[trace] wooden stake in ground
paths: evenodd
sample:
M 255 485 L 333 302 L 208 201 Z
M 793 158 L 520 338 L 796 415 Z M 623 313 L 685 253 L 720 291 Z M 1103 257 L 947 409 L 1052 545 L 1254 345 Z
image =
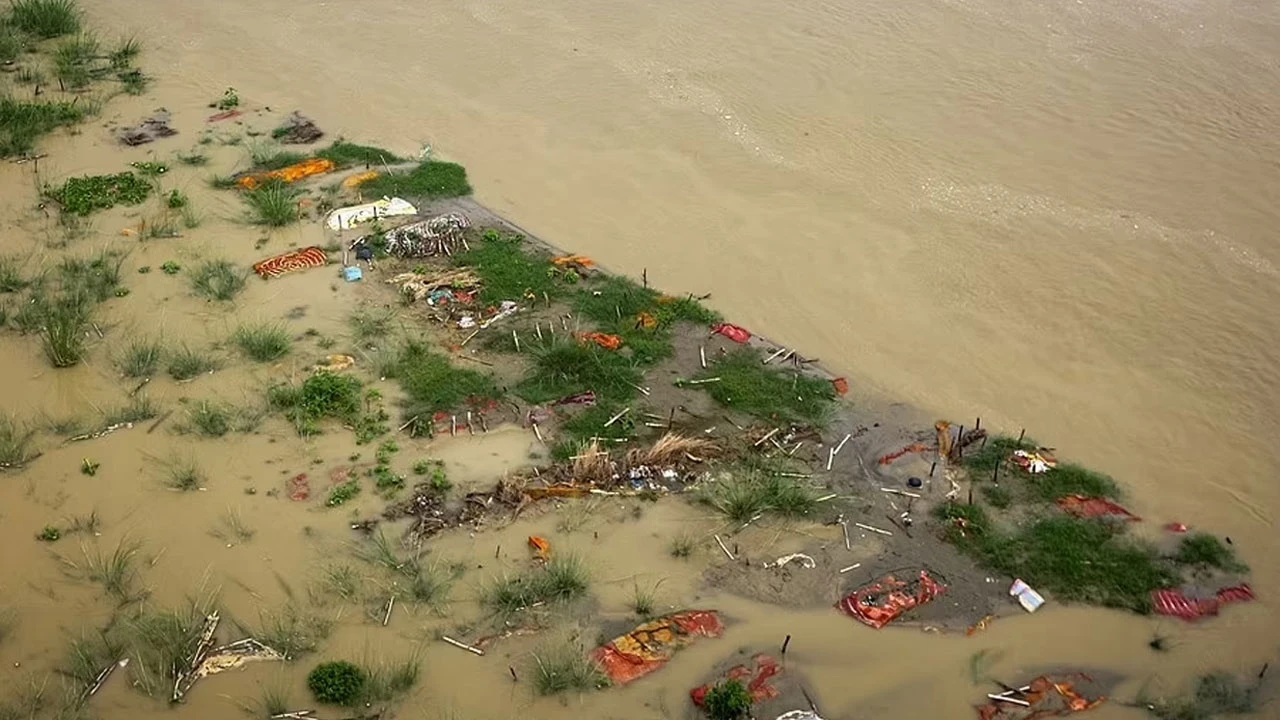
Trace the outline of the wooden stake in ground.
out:
M 393 595 L 389 598 L 382 623 L 384 627 L 388 625 L 391 616 L 395 601 L 395 596 Z
M 517 331 L 513 328 L 512 333 L 513 339 L 516 352 L 519 353 L 520 351 L 520 343 Z
M 484 656 L 484 650 L 462 643 L 447 636 L 442 636 L 441 639 L 447 643 L 454 646 L 480 656 Z
M 723 542 L 718 534 L 713 536 L 719 546 L 725 554 L 731 561 L 735 560 L 734 556 L 728 549 Z
M 631 408 L 627 407 L 609 419 L 602 427 L 609 427 L 629 412 L 630 412 Z
M 705 347 L 700 345 L 699 349 L 701 366 L 703 369 L 707 368 L 707 364 L 705 354 Z

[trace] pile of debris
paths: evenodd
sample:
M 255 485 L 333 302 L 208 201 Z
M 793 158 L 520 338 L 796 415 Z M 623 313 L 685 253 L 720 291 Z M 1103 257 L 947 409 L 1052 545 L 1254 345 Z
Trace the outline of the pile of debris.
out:
M 632 448 L 616 460 L 595 440 L 567 462 L 558 464 L 524 480 L 532 484 L 524 488 L 524 493 L 535 500 L 550 497 L 580 497 L 590 494 L 614 495 L 641 492 L 683 492 L 700 480 L 705 461 L 720 455 L 723 449 L 710 439 L 688 437 L 668 432 L 648 448 Z

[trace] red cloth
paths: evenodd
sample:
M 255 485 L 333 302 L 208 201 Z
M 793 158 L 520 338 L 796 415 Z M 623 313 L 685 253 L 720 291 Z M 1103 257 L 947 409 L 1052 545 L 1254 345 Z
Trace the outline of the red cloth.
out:
M 310 488 L 308 476 L 304 472 L 290 479 L 287 483 L 287 491 L 290 498 L 295 501 L 303 501 L 309 499 L 310 493 Z
M 931 577 L 926 569 L 921 569 L 917 581 L 903 581 L 890 574 L 842 599 L 836 606 L 842 611 L 870 627 L 878 629 L 895 620 L 907 611 L 931 601 L 946 592 L 947 587 Z
M 671 615 L 641 624 L 629 632 L 592 651 L 591 658 L 616 685 L 627 684 L 663 667 L 677 649 L 691 643 L 698 637 L 719 637 L 723 632 L 723 625 L 715 611 L 688 611 Z
M 327 256 L 321 248 L 312 246 L 299 251 L 286 253 L 259 262 L 253 265 L 254 271 L 263 278 L 276 277 L 285 273 L 309 268 L 324 266 L 327 262 Z
M 720 323 L 712 326 L 710 330 L 714 333 L 720 334 L 738 343 L 745 343 L 749 341 L 752 335 L 749 331 L 741 327 L 735 325 L 724 323 Z
M 1057 505 L 1071 515 L 1085 518 L 1118 517 L 1127 521 L 1137 521 L 1141 519 L 1121 506 L 1104 498 L 1090 498 L 1079 494 L 1065 496 L 1057 500 Z
M 730 669 L 718 680 L 693 689 L 690 693 L 692 701 L 699 707 L 703 706 L 708 693 L 721 682 L 736 680 L 744 685 L 751 696 L 753 704 L 762 702 L 778 697 L 778 690 L 768 682 L 773 677 L 781 673 L 782 669 L 777 660 L 765 654 L 758 654 L 753 659 L 753 667 L 749 668 L 745 665 L 739 665 Z
M 1248 583 L 1220 589 L 1214 596 L 1203 598 L 1188 597 L 1179 589 L 1173 588 L 1153 591 L 1151 595 L 1152 604 L 1156 613 L 1180 618 L 1188 622 L 1193 622 L 1208 616 L 1217 615 L 1222 605 L 1234 602 L 1252 601 L 1255 596 Z

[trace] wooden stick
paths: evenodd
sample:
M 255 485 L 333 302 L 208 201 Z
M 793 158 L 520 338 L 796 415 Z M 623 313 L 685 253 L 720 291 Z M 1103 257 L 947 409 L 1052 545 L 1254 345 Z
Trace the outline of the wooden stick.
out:
M 842 528 L 843 537 L 846 548 L 846 550 L 851 550 L 851 544 L 846 522 L 842 520 L 840 524 Z
M 382 623 L 384 627 L 388 625 L 391 616 L 395 601 L 395 597 L 393 594 L 389 599 Z
M 477 413 L 479 418 L 482 430 L 486 435 L 488 433 L 487 424 L 485 417 L 482 413 Z
M 792 637 L 789 633 L 785 638 L 781 648 L 781 654 L 785 656 L 787 650 Z
M 705 354 L 705 347 L 700 345 L 699 348 L 701 368 L 706 369 L 707 365 Z
M 883 487 L 879 489 L 883 492 L 905 496 L 911 498 L 921 498 L 921 495 L 894 488 L 887 488 Z
M 1025 428 L 1020 430 L 1019 438 L 1017 442 L 1017 446 L 1020 450 L 1025 436 Z
M 788 452 L 788 456 L 793 456 L 795 453 L 806 441 L 802 440 L 797 442 L 796 446 L 795 446 Z
M 401 432 L 417 420 L 419 416 L 415 415 L 407 421 L 397 428 L 397 432 Z
M 147 434 L 150 434 L 156 430 L 172 413 L 172 411 L 167 411 L 159 417 L 147 430 Z
M 515 670 L 513 666 L 509 666 L 509 671 L 513 679 L 513 682 L 518 682 L 518 678 Z
M 461 343 L 459 347 L 465 346 L 468 342 L 478 334 L 480 330 L 478 329 L 469 334 Z
M 632 409 L 628 406 L 622 411 L 618 413 L 609 419 L 602 427 L 609 427 L 629 412 Z
M 767 365 L 773 360 L 785 352 L 788 349 L 784 347 L 779 349 L 763 360 L 763 364 Z
M 540 323 L 535 323 L 535 329 L 537 337 L 539 341 L 543 341 L 543 335 L 540 327 Z
M 627 383 L 637 390 L 646 396 L 650 396 L 650 390 L 637 384 Z
M 731 561 L 735 560 L 734 556 L 730 552 L 721 539 L 717 533 L 714 538 L 722 550 Z
M 838 496 L 836 493 L 832 493 L 821 497 L 815 500 L 815 503 L 819 503 L 823 502 L 828 501 Z
M 696 385 L 717 382 L 721 381 L 721 377 L 710 378 L 697 380 L 692 380 L 686 381 L 686 384 Z
M 519 353 L 520 351 L 520 344 L 517 331 L 513 328 L 512 333 L 516 352 Z
M 855 563 L 855 564 L 839 570 L 839 574 L 843 574 L 851 571 L 860 567 L 861 567 L 861 563 Z
M 832 465 L 834 460 L 835 454 L 834 448 L 829 450 L 829 455 L 828 460 L 826 464 L 826 470 L 829 471 L 832 469 Z
M 545 440 L 544 440 L 537 423 L 533 423 L 532 425 L 535 435 L 539 441 L 545 445 Z
M 485 652 L 481 649 L 462 643 L 447 636 L 442 636 L 442 640 L 454 646 L 472 653 L 479 656 L 484 656 Z
M 771 438 L 781 430 L 775 427 L 764 436 L 755 442 L 753 445 L 757 447 L 759 446 Z
M 466 422 L 469 435 L 474 435 L 474 431 L 472 421 L 472 412 L 467 410 Z
M 456 424 L 457 426 L 456 419 L 457 421 L 456 415 L 451 415 L 451 436 L 456 436 Z
M 865 530 L 871 531 L 883 535 L 890 536 L 893 534 L 892 532 L 874 527 L 860 523 L 854 522 L 855 526 Z
M 852 436 L 851 434 L 846 434 L 846 435 L 839 444 L 835 447 L 833 454 L 838 454 L 843 448 L 845 444 L 849 441 Z
M 987 697 L 994 700 L 1002 702 L 1010 703 L 1025 707 L 1030 707 L 1032 703 L 1007 696 L 992 694 L 988 694 Z

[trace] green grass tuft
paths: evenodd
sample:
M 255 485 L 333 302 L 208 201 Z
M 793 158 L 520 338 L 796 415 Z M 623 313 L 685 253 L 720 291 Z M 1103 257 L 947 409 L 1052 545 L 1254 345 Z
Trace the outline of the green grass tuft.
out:
M 525 252 L 523 236 L 487 230 L 479 239 L 471 243 L 471 249 L 454 257 L 454 265 L 472 267 L 483 283 L 478 298 L 484 303 L 495 304 L 505 300 L 522 302 L 529 296 L 540 302 L 545 295 L 550 298 L 558 297 L 563 289 L 558 272 L 548 258 Z
M 119 631 L 129 655 L 128 672 L 134 688 L 152 697 L 159 695 L 167 699 L 173 688 L 178 673 L 187 667 L 201 637 L 207 617 L 216 610 L 216 599 L 211 596 L 189 601 L 176 610 L 163 610 L 147 609 L 121 619 Z
M 157 416 L 158 412 L 155 406 L 147 396 L 143 395 L 132 400 L 127 404 L 110 409 L 104 412 L 103 421 L 106 426 L 131 423 L 136 423 L 151 419 Z
M 358 422 L 362 408 L 361 383 L 354 377 L 321 371 L 310 376 L 299 386 L 282 385 L 271 388 L 268 393 L 268 400 L 272 407 L 282 412 L 295 426 L 300 435 L 307 436 L 320 433 L 319 421 L 330 418 L 352 423 Z
M 74 101 L 69 102 L 53 101 L 21 101 L 8 96 L 0 96 L 0 158 L 26 154 L 32 152 L 38 139 L 58 128 L 79 123 L 94 112 L 95 108 L 90 103 Z
M 11 416 L 0 415 L 0 466 L 11 467 L 20 467 L 35 458 L 38 454 L 33 448 L 31 442 L 36 433 L 35 429 L 27 427 Z
M 187 405 L 185 421 L 177 426 L 178 432 L 201 435 L 207 437 L 221 437 L 233 432 L 248 433 L 255 431 L 260 425 L 264 415 L 263 411 L 250 407 L 241 407 L 203 400 Z
M 344 168 L 359 165 L 373 166 L 386 165 L 403 162 L 403 159 L 398 157 L 389 151 L 377 147 L 354 144 L 339 139 L 328 147 L 315 153 L 316 157 L 331 160 L 339 168 Z
M 395 196 L 418 199 L 438 199 L 471 195 L 472 189 L 467 180 L 465 169 L 460 165 L 445 162 L 425 161 L 409 172 L 384 173 L 361 185 L 361 191 L 368 196 Z
M 425 344 L 410 341 L 400 352 L 393 368 L 394 374 L 405 394 L 404 409 L 406 417 L 419 417 L 426 423 L 435 413 L 456 410 L 465 404 L 478 405 L 499 398 L 501 394 L 491 376 L 469 369 L 456 367 L 443 355 L 431 351 Z
M 86 335 L 92 304 L 82 291 L 72 291 L 57 296 L 50 300 L 41 299 L 31 307 L 39 307 L 39 329 L 44 351 L 51 364 L 56 368 L 73 367 L 84 357 L 86 346 Z
M 267 362 L 276 360 L 288 353 L 292 340 L 283 325 L 262 323 L 254 325 L 242 325 L 235 332 L 232 339 L 245 355 L 256 361 Z
M 91 551 L 88 547 L 83 547 L 85 578 L 101 584 L 106 592 L 122 601 L 132 599 L 134 584 L 137 578 L 136 559 L 141 547 L 140 543 L 123 538 L 109 554 L 97 548 Z
M 165 349 L 163 343 L 158 339 L 134 338 L 117 360 L 117 365 L 124 376 L 132 378 L 143 378 L 152 376 L 160 366 L 165 356 Z
M 949 503 L 938 507 L 936 513 L 943 523 L 946 538 L 993 570 L 1012 577 L 1020 577 L 1038 590 L 1050 593 L 1058 600 L 1125 609 L 1141 613 L 1150 612 L 1150 591 L 1180 584 L 1180 578 L 1170 562 L 1162 558 L 1153 548 L 1125 537 L 1123 527 L 1114 523 L 1055 515 L 1034 519 L 1013 531 L 1004 531 L 996 526 L 981 507 Z
M 214 371 L 221 367 L 221 362 L 213 356 L 210 350 L 199 350 L 186 345 L 182 345 L 170 354 L 167 370 L 169 374 L 174 380 L 181 381 L 190 380 L 200 375 Z
M 696 541 L 693 535 L 686 533 L 682 533 L 673 538 L 669 546 L 669 554 L 673 557 L 682 559 L 686 559 L 690 557 L 695 549 Z
M 579 315 L 590 319 L 600 331 L 618 335 L 624 339 L 624 347 L 639 363 L 652 364 L 671 356 L 674 348 L 671 330 L 680 322 L 706 326 L 719 320 L 719 316 L 692 298 L 673 298 L 643 287 L 623 277 L 608 276 L 592 283 L 573 297 Z M 653 327 L 646 327 L 647 320 L 652 320 Z
M 1231 572 L 1246 572 L 1249 568 L 1237 559 L 1234 550 L 1226 545 L 1216 536 L 1206 533 L 1194 533 L 1182 539 L 1174 558 L 1180 563 L 1187 565 L 1215 568 Z
M 540 603 L 566 602 L 585 596 L 589 588 L 590 574 L 583 560 L 575 554 L 559 554 L 542 567 L 528 570 L 520 574 L 507 576 L 495 580 L 481 591 L 481 604 L 495 612 L 505 616 Z
M 351 327 L 353 339 L 357 345 L 365 346 L 372 342 L 386 337 L 391 332 L 396 316 L 396 311 L 391 308 L 384 308 L 376 309 L 363 306 L 353 312 L 349 317 L 349 323 Z
M 13 293 L 24 289 L 29 283 L 25 278 L 22 272 L 22 265 L 17 258 L 5 256 L 0 258 L 0 293 Z
M 585 648 L 568 640 L 544 644 L 533 653 L 531 666 L 534 688 L 538 694 L 545 696 L 571 691 L 585 692 L 608 687 L 608 680 L 599 668 L 588 658 Z
M 172 489 L 183 491 L 194 491 L 203 486 L 206 480 L 205 475 L 194 461 L 175 459 L 168 462 L 166 485 Z
M 767 471 L 743 469 L 732 476 L 703 486 L 700 499 L 736 523 L 745 523 L 760 515 L 767 513 L 785 517 L 800 517 L 808 515 L 816 505 L 816 498 L 810 490 L 793 479 L 782 477 Z
M 804 422 L 822 426 L 830 417 L 834 406 L 835 390 L 829 381 L 796 372 L 782 370 L 763 365 L 763 359 L 756 349 L 742 348 L 715 362 L 698 375 L 699 379 L 717 378 L 721 380 L 697 385 L 720 404 L 765 420 L 783 422 Z
M 301 216 L 299 200 L 302 193 L 299 189 L 279 179 L 271 179 L 244 193 L 243 197 L 250 207 L 250 220 L 256 224 L 272 227 L 281 227 L 296 222 Z
M 633 397 L 637 391 L 635 387 L 643 381 L 642 373 L 631 360 L 614 351 L 606 350 L 593 343 L 584 343 L 559 336 L 554 339 L 546 338 L 544 343 L 532 345 L 533 366 L 528 374 L 515 388 L 516 394 L 532 403 L 541 403 L 593 389 L 600 402 L 624 401 Z
M 228 301 L 232 299 L 246 287 L 247 272 L 226 260 L 211 260 L 204 262 L 191 273 L 191 283 L 195 294 L 211 300 Z
M 303 162 L 307 157 L 303 154 L 287 150 L 272 142 L 255 142 L 250 145 L 249 149 L 252 166 L 257 171 L 274 171 Z
M 49 39 L 77 33 L 81 27 L 82 13 L 76 0 L 13 0 L 10 10 L 9 22 L 15 27 L 29 34 L 42 39 Z

